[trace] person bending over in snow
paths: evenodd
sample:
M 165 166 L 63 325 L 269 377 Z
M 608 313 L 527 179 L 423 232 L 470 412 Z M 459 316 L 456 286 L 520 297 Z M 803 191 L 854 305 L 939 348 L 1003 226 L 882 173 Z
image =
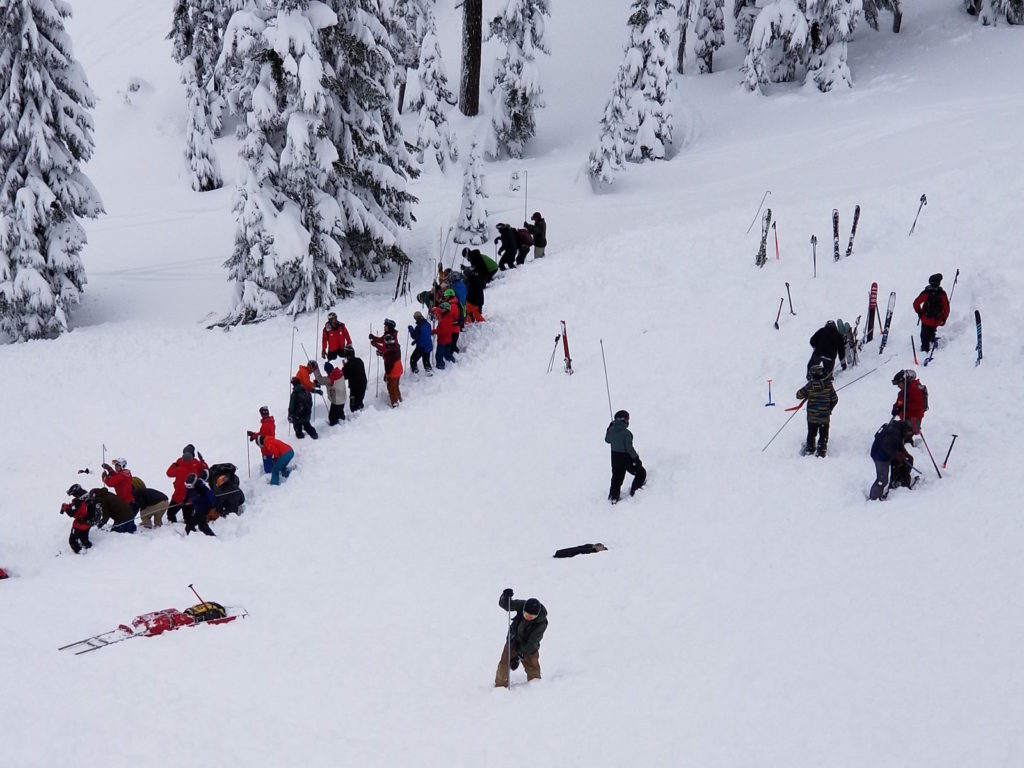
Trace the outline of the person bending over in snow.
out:
M 898 395 L 891 412 L 895 419 L 908 422 L 913 426 L 915 435 L 920 433 L 921 423 L 925 412 L 928 408 L 928 394 L 927 389 L 917 378 L 916 372 L 910 369 L 898 371 L 892 380 L 892 384 L 899 387 Z
M 839 399 L 833 385 L 831 377 L 825 371 L 824 365 L 819 361 L 810 367 L 807 374 L 807 384 L 796 392 L 796 398 L 807 401 L 807 437 L 803 455 L 812 455 L 816 451 L 818 457 L 826 457 L 830 425 L 830 416 Z
M 809 342 L 812 347 L 813 351 L 807 365 L 808 369 L 817 362 L 821 362 L 824 366 L 826 373 L 832 374 L 837 356 L 840 360 L 842 369 L 846 371 L 847 365 L 845 358 L 846 339 L 840 332 L 835 321 L 829 319 L 824 326 L 816 331 L 810 338 Z
M 876 479 L 870 489 L 869 500 L 884 500 L 887 495 L 887 489 L 903 485 L 911 487 L 910 475 L 913 459 L 903 446 L 911 442 L 914 434 L 913 427 L 909 422 L 897 421 L 889 421 L 876 432 L 870 453 L 876 469 Z
M 273 437 L 257 436 L 257 443 L 273 458 L 270 485 L 280 485 L 280 477 L 287 478 L 290 474 L 289 463 L 294 456 L 294 451 L 290 445 Z
M 200 476 L 193 473 L 186 478 L 185 484 L 190 505 L 185 514 L 185 529 L 186 535 L 197 529 L 209 537 L 215 535 L 208 525 L 208 516 L 211 511 L 216 509 L 216 500 L 211 490 Z
M 540 644 L 548 625 L 548 617 L 546 609 L 535 597 L 525 600 L 514 600 L 512 588 L 506 588 L 499 598 L 498 604 L 501 609 L 516 613 L 509 626 L 508 633 L 496 671 L 495 680 L 495 687 L 509 687 L 509 671 L 517 669 L 521 661 L 526 672 L 528 681 L 541 678 L 541 669 L 539 657 Z
M 614 504 L 620 500 L 621 486 L 627 472 L 634 476 L 630 491 L 631 497 L 645 484 L 647 474 L 638 455 L 633 446 L 633 436 L 628 427 L 630 414 L 624 410 L 617 411 L 606 431 L 605 440 L 611 447 L 611 460 L 612 474 L 608 499 Z
M 102 516 L 98 525 L 102 528 L 108 521 L 112 521 L 111 531 L 121 533 L 135 533 L 137 529 L 134 519 L 136 513 L 134 501 L 130 504 L 115 494 L 104 488 L 97 488 L 90 491 L 102 510 Z
M 519 241 L 516 229 L 510 226 L 506 223 L 498 223 L 497 228 L 499 233 L 493 242 L 500 243 L 498 254 L 500 257 L 498 264 L 500 270 L 516 268 L 516 260 L 519 250 Z

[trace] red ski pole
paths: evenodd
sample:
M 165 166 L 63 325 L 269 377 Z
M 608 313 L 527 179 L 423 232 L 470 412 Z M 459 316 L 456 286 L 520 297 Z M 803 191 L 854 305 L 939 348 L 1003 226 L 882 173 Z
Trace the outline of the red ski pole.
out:
M 911 344 L 913 355 L 915 365 L 919 364 L 918 358 L 916 352 L 916 346 L 913 335 L 911 337 Z
M 778 238 L 777 231 L 776 222 L 772 222 L 772 227 L 774 235 L 775 243 L 776 256 L 777 260 L 780 260 L 780 256 Z

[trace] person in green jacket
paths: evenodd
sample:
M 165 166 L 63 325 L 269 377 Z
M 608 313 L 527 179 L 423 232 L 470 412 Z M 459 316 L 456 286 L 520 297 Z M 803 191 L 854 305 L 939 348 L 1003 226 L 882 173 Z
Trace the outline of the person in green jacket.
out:
M 629 412 L 620 409 L 614 416 L 606 431 L 605 440 L 611 447 L 611 459 L 612 475 L 608 499 L 614 504 L 619 502 L 621 487 L 627 472 L 634 476 L 629 494 L 633 496 L 646 483 L 647 473 L 633 445 L 633 436 L 629 429 Z
M 539 650 L 542 638 L 548 626 L 547 610 L 535 597 L 525 600 L 514 600 L 512 588 L 506 588 L 499 598 L 498 604 L 503 610 L 516 613 L 509 626 L 508 635 L 504 644 L 495 677 L 495 687 L 509 687 L 509 672 L 518 668 L 521 661 L 526 672 L 528 681 L 541 678 L 541 669 L 539 659 Z

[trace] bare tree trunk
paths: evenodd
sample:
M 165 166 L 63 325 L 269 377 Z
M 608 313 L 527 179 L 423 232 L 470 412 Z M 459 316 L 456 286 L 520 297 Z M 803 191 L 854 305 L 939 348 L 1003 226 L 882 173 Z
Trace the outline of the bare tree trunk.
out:
M 479 111 L 479 95 L 482 45 L 482 26 L 483 0 L 463 0 L 462 65 L 459 108 L 465 116 L 476 116 Z
M 399 114 L 403 114 L 403 108 L 408 75 L 407 72 L 402 78 L 399 87 L 397 98 L 397 110 Z

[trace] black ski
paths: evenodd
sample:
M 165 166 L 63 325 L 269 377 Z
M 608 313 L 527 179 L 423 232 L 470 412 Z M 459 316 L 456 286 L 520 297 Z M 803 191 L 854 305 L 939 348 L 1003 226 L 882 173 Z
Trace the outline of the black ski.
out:
M 833 209 L 832 215 L 834 242 L 834 260 L 838 262 L 840 258 L 839 231 L 839 213 L 838 209 Z
M 864 343 L 872 341 L 874 332 L 875 322 L 875 318 L 877 310 L 877 299 L 878 289 L 877 282 L 873 282 L 869 292 L 869 303 L 867 321 L 865 332 Z
M 896 295 L 895 291 L 891 291 L 889 298 L 886 315 L 882 330 L 879 354 L 882 354 L 886 344 L 896 300 Z
M 856 233 L 861 209 L 859 204 L 855 206 L 853 222 L 850 236 L 847 248 L 845 254 L 847 258 L 851 256 L 853 250 L 854 240 Z
M 767 263 L 767 240 L 772 220 L 772 211 L 768 207 L 762 221 L 762 232 L 759 249 L 756 257 L 755 264 L 761 268 Z
M 975 314 L 977 339 L 976 352 L 977 350 L 976 366 L 979 365 L 983 358 L 982 337 L 982 323 L 980 311 L 976 309 Z

